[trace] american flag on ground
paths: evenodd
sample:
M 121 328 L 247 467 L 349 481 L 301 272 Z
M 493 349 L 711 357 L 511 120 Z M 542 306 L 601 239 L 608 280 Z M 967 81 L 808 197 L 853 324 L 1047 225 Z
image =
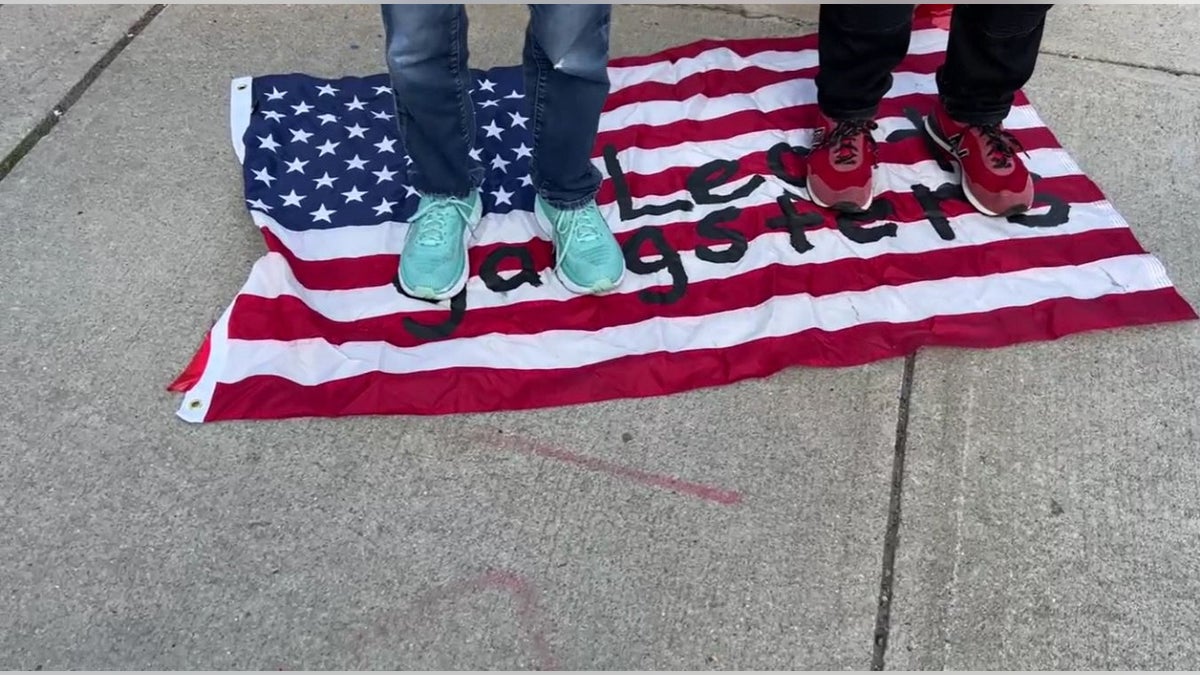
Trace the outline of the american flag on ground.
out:
M 904 355 L 924 345 L 996 347 L 1091 330 L 1197 318 L 1191 307 L 1177 294 L 1159 261 L 1143 250 L 1128 225 L 1060 145 L 1023 95 L 1006 122 L 1028 151 L 1028 165 L 1038 175 L 1036 209 L 1024 217 L 1000 219 L 977 215 L 963 198 L 951 167 L 939 162 L 913 123 L 934 104 L 934 71 L 943 59 L 947 33 L 926 23 L 918 27 L 880 112 L 878 195 L 868 216 L 839 219 L 807 202 L 802 176 L 815 118 L 816 36 L 697 43 L 611 63 L 612 86 L 593 159 L 606 177 L 599 199 L 624 248 L 630 273 L 616 295 L 573 297 L 552 275 L 550 244 L 534 224 L 529 166 L 533 141 L 519 67 L 475 71 L 473 95 L 479 130 L 474 154 L 488 169 L 483 191 L 485 215 L 470 249 L 472 276 L 464 295 L 436 305 L 405 297 L 394 284 L 407 219 L 417 198 L 404 181 L 408 158 L 396 132 L 394 104 L 386 75 L 325 80 L 295 74 L 236 79 L 231 89 L 231 137 L 243 166 L 246 204 L 268 250 L 172 389 L 184 393 L 178 415 L 189 421 L 365 414 L 435 414 L 539 407 L 671 393 L 768 375 L 790 366 L 847 366 Z

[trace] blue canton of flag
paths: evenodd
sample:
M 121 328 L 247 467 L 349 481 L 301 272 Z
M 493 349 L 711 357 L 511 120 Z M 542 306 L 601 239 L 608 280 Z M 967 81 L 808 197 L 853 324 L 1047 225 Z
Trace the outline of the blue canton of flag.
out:
M 369 225 L 406 220 L 417 207 L 418 194 L 407 182 L 407 170 L 412 160 L 406 153 L 398 132 L 394 97 L 387 75 L 323 80 L 299 74 L 259 77 L 253 80 L 253 112 L 243 139 L 246 147 L 245 195 L 250 208 L 267 214 L 291 231 Z M 534 196 L 530 171 L 533 137 L 520 66 L 471 71 L 475 85 L 471 92 L 476 116 L 476 141 L 470 155 L 486 169 L 482 189 L 484 213 L 502 214 L 516 209 L 532 212 Z

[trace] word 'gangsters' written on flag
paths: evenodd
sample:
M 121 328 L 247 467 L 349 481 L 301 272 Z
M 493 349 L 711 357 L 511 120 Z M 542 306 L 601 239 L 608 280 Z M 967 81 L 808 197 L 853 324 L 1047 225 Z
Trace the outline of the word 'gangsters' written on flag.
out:
M 418 195 L 404 181 L 408 158 L 397 134 L 394 101 L 386 75 L 325 80 L 296 74 L 235 79 L 231 91 L 231 133 L 244 174 L 245 203 L 267 249 L 172 389 L 183 393 L 178 415 L 189 421 L 371 414 L 439 414 L 528 408 L 667 394 L 765 376 L 791 366 L 849 366 L 908 354 L 922 346 L 997 347 L 1093 330 L 1197 318 L 1154 257 L 1147 254 L 1121 216 L 1063 148 L 1022 93 L 1005 123 L 1025 147 L 1036 182 L 1035 208 L 1026 215 L 996 219 L 977 214 L 963 197 L 952 166 L 938 159 L 919 122 L 935 101 L 934 71 L 944 58 L 946 31 L 920 24 L 880 111 L 878 186 L 870 212 L 848 217 L 817 208 L 806 197 L 803 168 L 815 121 L 816 36 L 695 43 L 647 56 L 616 59 L 593 161 L 606 177 L 598 201 L 616 231 L 630 273 L 616 293 L 598 297 L 573 296 L 552 274 L 552 247 L 532 215 L 530 115 L 518 66 L 472 72 L 478 133 L 472 156 L 488 170 L 482 189 L 485 215 L 470 246 L 471 277 L 463 294 L 434 305 L 402 294 L 396 280 L 399 253 Z

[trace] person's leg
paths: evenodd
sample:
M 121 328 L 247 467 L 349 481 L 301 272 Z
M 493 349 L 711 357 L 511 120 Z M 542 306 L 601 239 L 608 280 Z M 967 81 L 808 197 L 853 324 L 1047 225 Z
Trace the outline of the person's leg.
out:
M 957 5 L 953 12 L 946 61 L 937 74 L 940 103 L 926 122 L 927 129 L 936 142 L 960 165 L 964 192 L 975 207 L 987 215 L 1010 215 L 1027 210 L 1032 205 L 1033 193 L 1032 179 L 1018 154 L 1019 142 L 1001 126 L 1010 110 L 1016 92 L 1027 83 L 1034 71 L 1044 28 L 1045 16 L 1051 5 Z
M 483 170 L 468 157 L 475 137 L 474 109 L 469 96 L 470 79 L 467 42 L 468 21 L 463 5 L 396 5 L 382 5 L 386 44 L 386 58 L 396 101 L 398 125 L 404 146 L 414 163 L 408 167 L 409 183 L 422 194 L 465 198 L 482 183 Z
M 531 107 L 531 121 L 535 144 L 531 177 L 539 194 L 556 208 L 582 205 L 593 198 L 600 186 L 601 176 L 591 160 L 601 112 L 610 88 L 607 70 L 611 5 L 530 5 L 530 16 L 523 57 L 526 89 Z
M 610 88 L 607 71 L 611 5 L 530 5 L 530 19 L 526 35 L 523 63 L 534 141 L 530 175 L 536 189 L 535 216 L 551 236 L 556 248 L 556 272 L 563 285 L 575 293 L 598 293 L 614 289 L 623 277 L 625 268 L 622 252 L 594 201 L 602 178 L 592 160 L 601 112 Z
M 807 184 L 810 198 L 819 205 L 847 211 L 862 211 L 870 207 L 873 189 L 874 141 L 871 134 L 879 103 L 892 85 L 892 71 L 907 54 L 910 39 L 913 5 L 821 5 L 819 21 L 819 69 L 816 78 L 818 105 L 821 113 L 812 151 L 809 157 Z
M 469 81 L 466 14 L 462 5 L 382 5 L 382 14 L 386 35 L 386 58 L 396 101 L 398 131 L 412 163 L 408 168 L 408 182 L 421 194 L 420 203 L 410 222 L 400 262 L 399 281 L 406 294 L 428 299 L 446 299 L 460 292 L 468 277 L 467 242 L 471 229 L 480 219 L 482 206 L 478 194 L 484 171 L 468 156 L 475 137 L 474 109 L 469 94 Z
M 953 120 L 970 124 L 999 124 L 1007 116 L 1017 91 L 1027 83 L 1034 73 L 1043 33 L 1046 14 L 1053 5 L 955 5 L 952 15 L 950 35 L 944 64 L 937 72 L 939 98 Z
M 819 12 L 818 45 L 819 69 L 815 79 L 819 108 L 826 117 L 835 120 L 874 119 L 880 101 L 891 87 L 893 70 L 906 56 L 910 41 L 913 5 L 821 5 Z

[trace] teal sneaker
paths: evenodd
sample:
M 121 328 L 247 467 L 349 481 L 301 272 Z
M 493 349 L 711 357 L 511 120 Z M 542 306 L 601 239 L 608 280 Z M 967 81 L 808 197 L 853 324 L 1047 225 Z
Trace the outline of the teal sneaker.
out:
M 482 204 L 478 194 L 474 191 L 467 199 L 422 197 L 418 207 L 410 222 L 400 259 L 399 278 L 402 289 L 411 296 L 431 300 L 442 300 L 453 297 L 465 286 L 469 273 L 467 251 L 467 244 L 472 231 L 479 223 L 482 213 Z
M 567 289 L 576 294 L 598 294 L 613 290 L 622 281 L 625 270 L 624 256 L 608 224 L 593 201 L 578 209 L 558 209 L 546 203 L 538 196 L 535 200 L 535 213 L 538 223 L 551 236 L 555 250 L 555 273 Z

